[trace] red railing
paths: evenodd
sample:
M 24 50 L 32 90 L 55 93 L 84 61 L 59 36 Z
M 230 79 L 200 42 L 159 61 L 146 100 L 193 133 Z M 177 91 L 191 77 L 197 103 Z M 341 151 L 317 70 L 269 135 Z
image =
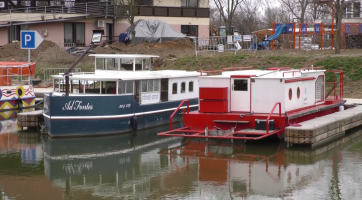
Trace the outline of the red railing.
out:
M 212 73 L 213 76 L 215 72 L 222 72 L 228 70 L 234 70 L 232 71 L 239 70 L 254 69 L 254 67 L 253 66 L 249 66 L 247 67 L 232 67 L 224 68 L 220 70 L 204 70 L 206 71 L 200 70 L 200 76 L 202 76 L 202 73 Z
M 266 123 L 267 131 L 266 135 L 270 134 L 269 133 L 269 120 L 275 109 L 278 104 L 279 106 L 279 117 L 281 117 L 281 104 L 282 103 L 278 102 L 274 104 L 273 108 L 267 118 Z
M 170 131 L 172 131 L 172 119 L 177 112 L 186 101 L 187 105 L 187 114 L 189 114 L 189 100 L 183 100 L 177 108 L 170 117 Z
M 267 68 L 267 70 L 289 70 L 293 68 L 290 67 L 274 67 L 270 68 Z
M 284 73 L 283 71 L 283 76 L 284 78 L 284 74 L 287 73 L 292 73 L 293 78 L 294 76 L 294 72 L 301 72 L 299 71 L 285 71 Z
M 326 99 L 333 90 L 333 99 L 335 100 L 339 99 L 343 99 L 344 94 L 343 83 L 343 71 L 339 70 L 329 70 L 325 72 L 330 72 L 334 73 L 334 82 L 324 82 L 327 84 L 333 84 L 333 87 L 325 96 Z M 337 78 L 337 74 L 339 74 L 340 79 L 338 84 Z M 337 88 L 339 85 L 339 97 L 337 93 Z
M 305 70 L 304 71 L 306 70 L 309 71 L 312 70 L 310 71 L 315 70 L 317 71 L 319 69 L 325 70 L 325 67 L 323 66 L 319 66 L 315 67 L 310 67 L 300 68 L 299 71 Z

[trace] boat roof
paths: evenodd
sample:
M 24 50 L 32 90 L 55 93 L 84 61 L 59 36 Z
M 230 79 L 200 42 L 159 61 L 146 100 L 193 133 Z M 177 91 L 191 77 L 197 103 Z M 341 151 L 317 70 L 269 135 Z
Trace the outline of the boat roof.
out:
M 90 56 L 98 58 L 156 58 L 160 56 L 155 55 L 151 55 L 135 54 L 91 54 L 88 56 Z
M 11 67 L 27 67 L 36 63 L 32 62 L 10 62 L 0 61 L 0 68 Z
M 325 72 L 325 70 L 318 70 L 320 69 L 314 70 L 301 70 L 297 69 L 283 70 L 257 70 L 252 69 L 254 70 L 248 70 L 228 71 L 223 71 L 221 75 L 209 76 L 202 76 L 199 78 L 229 78 L 235 76 L 245 76 L 244 78 L 248 77 L 259 78 L 284 78 L 301 77 L 302 75 L 303 74 L 308 73 Z
M 122 73 L 112 73 L 114 74 L 106 73 L 102 74 L 84 73 L 75 73 L 70 76 L 69 77 L 70 80 L 139 80 L 152 79 L 171 78 L 192 77 L 196 77 L 200 76 L 200 72 L 195 71 L 177 70 L 161 70 L 159 71 L 122 71 Z M 64 79 L 65 77 L 61 74 L 57 75 L 53 75 L 50 77 L 57 79 Z

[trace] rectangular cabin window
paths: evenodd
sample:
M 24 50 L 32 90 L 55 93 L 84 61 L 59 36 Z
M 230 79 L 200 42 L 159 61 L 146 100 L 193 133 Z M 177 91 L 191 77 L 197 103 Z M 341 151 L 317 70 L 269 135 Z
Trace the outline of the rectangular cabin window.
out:
M 133 81 L 118 81 L 118 94 L 133 94 Z
M 186 91 L 186 84 L 187 83 L 183 82 L 181 84 L 181 93 L 185 93 Z
M 100 83 L 99 81 L 87 80 L 86 79 L 86 83 L 85 94 L 100 94 Z
M 135 71 L 139 71 L 143 70 L 143 68 L 142 63 L 143 65 L 143 60 L 141 59 L 135 59 Z
M 151 70 L 152 68 L 151 63 L 151 59 L 143 59 L 143 70 Z
M 153 80 L 148 80 L 148 92 L 152 92 L 153 90 Z
M 242 79 L 234 79 L 234 91 L 248 91 L 248 80 Z
M 118 63 L 117 66 L 114 58 L 113 58 L 106 58 L 106 70 L 118 70 Z
M 173 83 L 172 86 L 172 94 L 177 94 L 178 93 L 177 88 L 177 83 Z
M 96 58 L 96 69 L 99 70 L 104 70 L 105 68 L 105 59 L 103 58 Z
M 192 92 L 193 92 L 193 81 L 190 81 L 189 84 L 189 93 Z
M 154 80 L 142 80 L 142 92 L 156 92 L 160 91 L 160 83 L 159 81 L 161 80 L 156 79 Z
M 160 81 L 158 80 L 153 80 L 154 84 L 153 82 L 154 87 L 154 91 L 160 91 Z
M 121 70 L 133 71 L 133 59 L 124 58 L 122 59 L 121 60 L 121 67 L 120 71 Z
M 147 84 L 148 80 L 142 80 L 142 92 L 147 92 Z

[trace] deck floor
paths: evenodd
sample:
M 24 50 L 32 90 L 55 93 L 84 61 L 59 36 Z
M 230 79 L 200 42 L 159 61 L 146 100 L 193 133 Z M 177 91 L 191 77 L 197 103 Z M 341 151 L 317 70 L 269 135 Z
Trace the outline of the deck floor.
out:
M 362 106 L 357 106 L 350 109 L 345 110 L 320 117 L 315 118 L 307 121 L 301 122 L 299 127 L 290 126 L 285 128 L 285 138 L 286 142 L 290 143 L 299 144 L 311 144 L 319 142 L 332 137 L 352 128 L 362 125 Z

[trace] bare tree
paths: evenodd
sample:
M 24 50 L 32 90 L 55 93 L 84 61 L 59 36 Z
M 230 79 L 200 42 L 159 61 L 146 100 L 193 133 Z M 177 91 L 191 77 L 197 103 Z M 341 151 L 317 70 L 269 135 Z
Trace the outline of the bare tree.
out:
M 136 32 L 135 29 L 134 20 L 137 13 L 137 6 L 144 2 L 143 0 L 115 0 L 116 3 L 119 10 L 121 10 L 122 15 L 124 15 L 127 22 L 130 23 L 131 27 L 132 44 L 135 45 L 136 43 L 135 36 Z
M 308 7 L 312 0 L 279 0 L 280 3 L 287 8 L 287 9 L 293 16 L 293 18 L 297 18 L 301 24 L 305 22 L 306 12 Z
M 324 4 L 330 6 L 330 12 L 332 12 L 332 16 L 334 13 L 335 20 L 337 24 L 336 36 L 335 49 L 335 54 L 339 54 L 342 47 L 342 37 L 341 33 L 342 29 L 342 23 L 344 12 L 347 6 L 351 6 L 354 3 L 359 2 L 359 0 L 350 0 L 346 2 L 344 1 L 346 0 L 318 0 L 317 3 Z M 359 14 L 359 10 L 358 8 L 358 13 L 356 14 Z
M 288 14 L 280 7 L 267 7 L 265 10 L 264 15 L 262 19 L 264 28 L 272 28 L 273 23 L 276 22 L 282 23 L 284 24 L 291 21 L 289 18 Z
M 220 13 L 220 15 L 224 22 L 227 28 L 227 34 L 233 34 L 230 32 L 232 32 L 231 30 L 233 18 L 237 9 L 241 4 L 245 0 L 213 0 L 214 3 Z

